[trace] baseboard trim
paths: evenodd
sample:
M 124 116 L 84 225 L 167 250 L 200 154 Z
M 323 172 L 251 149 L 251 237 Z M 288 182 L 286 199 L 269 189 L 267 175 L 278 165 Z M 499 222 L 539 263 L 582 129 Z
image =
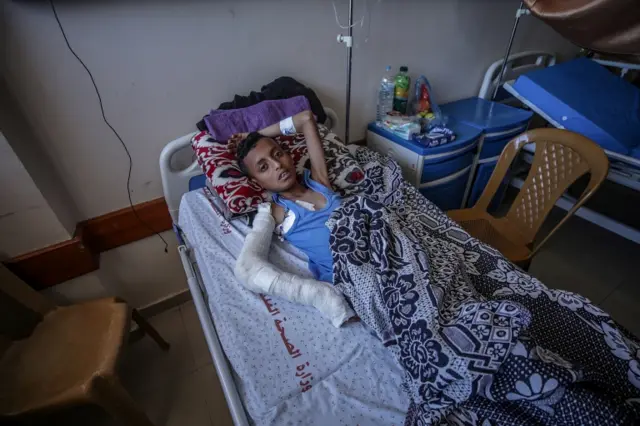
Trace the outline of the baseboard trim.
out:
M 163 231 L 171 229 L 172 223 L 165 200 L 161 198 L 135 205 L 131 207 L 119 210 L 94 218 L 79 223 L 77 229 L 83 232 L 85 244 L 98 254 L 142 239 Z
M 105 214 L 79 223 L 72 239 L 21 255 L 3 262 L 13 273 L 36 290 L 41 290 L 99 269 L 99 256 L 102 252 L 131 243 L 172 228 L 172 222 L 164 197 L 134 205 L 135 212 L 129 207 Z
M 4 262 L 5 266 L 14 274 L 36 290 L 41 290 L 99 269 L 99 256 L 91 251 L 83 242 L 81 237 L 77 236 L 70 240 L 66 241 L 16 257 Z

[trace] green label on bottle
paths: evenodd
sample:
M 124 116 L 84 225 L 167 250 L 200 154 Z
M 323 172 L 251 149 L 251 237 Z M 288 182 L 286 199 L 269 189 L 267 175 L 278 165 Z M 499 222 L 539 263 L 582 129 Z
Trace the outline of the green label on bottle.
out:
M 393 106 L 393 109 L 403 114 L 406 114 L 407 108 L 407 103 L 409 95 L 409 91 L 410 81 L 409 76 L 400 74 L 394 78 L 395 86 Z

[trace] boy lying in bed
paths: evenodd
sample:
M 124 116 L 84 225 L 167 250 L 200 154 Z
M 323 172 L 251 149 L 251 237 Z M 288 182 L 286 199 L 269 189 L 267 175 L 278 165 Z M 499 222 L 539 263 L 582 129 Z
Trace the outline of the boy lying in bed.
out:
M 404 387 L 412 398 L 405 424 L 469 424 L 466 419 L 499 425 L 554 424 L 638 424 L 638 410 L 630 402 L 638 399 L 640 384 L 637 355 L 639 344 L 621 331 L 611 319 L 581 295 L 549 289 L 499 256 L 471 241 L 460 253 L 458 240 L 429 228 L 420 218 L 393 212 L 381 204 L 357 196 L 342 202 L 331 189 L 320 141 L 312 114 L 303 113 L 247 137 L 238 148 L 238 161 L 247 174 L 273 193 L 273 202 L 262 205 L 236 265 L 236 274 L 245 285 L 256 292 L 271 293 L 318 307 L 337 327 L 353 315 L 343 297 L 327 282 L 334 282 L 344 288 L 367 325 L 391 351 L 406 373 Z M 276 222 L 285 225 L 284 237 L 309 255 L 311 269 L 318 280 L 305 279 L 276 270 L 266 259 Z M 365 238 L 382 244 L 370 244 L 371 257 L 367 263 L 340 253 L 335 258 L 336 275 L 334 280 L 328 228 L 324 225 L 333 211 L 338 225 L 360 231 Z M 297 130 L 305 134 L 311 159 L 311 171 L 298 183 L 291 158 L 269 137 Z M 398 190 L 416 194 L 416 188 L 380 184 L 381 196 Z M 414 213 L 426 205 L 406 197 L 402 200 Z M 448 227 L 452 224 L 442 215 L 438 222 Z M 289 213 L 295 214 L 292 225 L 286 225 Z
M 243 139 L 237 147 L 237 159 L 241 170 L 267 190 L 273 193 L 273 202 L 260 205 L 251 232 L 247 237 L 236 265 L 235 272 L 239 280 L 253 291 L 281 296 L 295 302 L 313 305 L 338 326 L 354 315 L 341 294 L 331 287 L 333 262 L 329 241 L 330 232 L 325 224 L 334 210 L 340 205 L 340 197 L 332 191 L 328 176 L 324 154 L 315 119 L 311 111 L 304 111 L 260 131 L 242 135 Z M 310 269 L 316 280 L 308 279 L 282 272 L 267 262 L 268 251 L 274 230 L 308 256 Z M 304 133 L 310 158 L 311 170 L 305 170 L 303 178 L 299 181 L 292 158 L 271 137 L 299 133 Z

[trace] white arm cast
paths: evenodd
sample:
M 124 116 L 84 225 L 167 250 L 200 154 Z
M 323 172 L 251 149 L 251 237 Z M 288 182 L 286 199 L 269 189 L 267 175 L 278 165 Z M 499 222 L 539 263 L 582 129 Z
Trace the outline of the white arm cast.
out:
M 268 202 L 258 206 L 258 212 L 254 220 L 252 230 L 247 236 L 235 267 L 235 275 L 243 285 L 252 291 L 282 297 L 294 302 L 314 306 L 337 327 L 355 315 L 342 295 L 328 283 L 302 277 L 289 273 L 281 271 L 267 260 L 273 232 L 275 225 L 275 221 L 271 214 L 271 206 Z

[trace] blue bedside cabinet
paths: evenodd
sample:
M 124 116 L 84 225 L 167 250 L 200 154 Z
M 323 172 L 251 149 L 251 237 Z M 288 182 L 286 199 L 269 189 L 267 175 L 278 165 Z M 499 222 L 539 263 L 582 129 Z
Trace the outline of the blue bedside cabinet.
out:
M 477 166 L 472 168 L 473 177 L 468 192 L 466 207 L 473 206 L 479 198 L 495 168 L 500 155 L 505 146 L 512 138 L 525 131 L 533 114 L 532 112 L 475 97 L 474 97 L 445 104 L 441 106 L 442 112 L 449 117 L 450 121 L 463 123 L 481 131 L 483 135 L 483 140 L 479 154 L 473 163 L 477 162 Z M 503 185 L 497 193 L 490 207 L 495 208 L 499 205 L 507 185 Z
M 415 141 L 403 139 L 374 123 L 368 125 L 367 142 L 368 147 L 392 158 L 401 166 L 405 179 L 418 188 L 423 195 L 443 210 L 457 209 L 461 207 L 465 189 L 467 185 L 476 149 L 483 131 L 463 123 L 458 123 L 451 126 L 456 135 L 456 139 L 451 143 L 436 147 L 428 148 Z

